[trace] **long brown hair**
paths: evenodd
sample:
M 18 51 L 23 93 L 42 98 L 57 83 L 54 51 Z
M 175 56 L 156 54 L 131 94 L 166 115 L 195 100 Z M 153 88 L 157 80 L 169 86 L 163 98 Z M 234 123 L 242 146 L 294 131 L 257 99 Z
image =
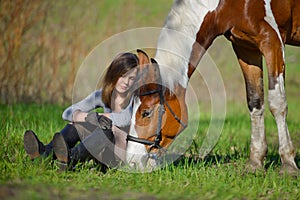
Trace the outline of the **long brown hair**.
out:
M 138 58 L 135 54 L 127 52 L 117 55 L 116 57 L 109 66 L 104 77 L 103 77 L 101 85 L 102 87 L 102 100 L 104 104 L 110 108 L 112 108 L 111 102 L 112 98 L 112 95 L 116 85 L 118 79 L 129 71 L 133 69 L 138 66 L 139 62 Z M 124 103 L 128 104 L 131 94 L 126 96 L 128 97 L 127 98 Z M 127 105 L 121 104 L 122 108 L 123 107 Z

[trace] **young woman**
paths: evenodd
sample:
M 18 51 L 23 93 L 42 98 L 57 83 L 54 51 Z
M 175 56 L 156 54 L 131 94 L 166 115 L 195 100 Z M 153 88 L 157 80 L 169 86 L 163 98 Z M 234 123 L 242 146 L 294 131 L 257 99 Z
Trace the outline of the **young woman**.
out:
M 108 68 L 106 73 L 103 79 L 101 89 L 94 92 L 81 101 L 72 105 L 65 110 L 62 115 L 63 119 L 70 122 L 60 132 L 55 134 L 52 141 L 49 144 L 45 145 L 39 140 L 35 133 L 31 130 L 26 131 L 24 135 L 24 146 L 27 153 L 32 160 L 40 156 L 50 156 L 54 150 L 54 155 L 61 164 L 61 169 L 65 169 L 74 166 L 79 160 L 83 161 L 92 156 L 101 162 L 107 165 L 114 165 L 120 161 L 125 161 L 125 156 L 127 131 L 130 124 L 132 109 L 132 87 L 136 80 L 139 62 L 138 58 L 135 54 L 129 53 L 124 53 L 117 56 L 112 62 Z M 104 113 L 100 114 L 92 111 L 100 107 L 104 108 Z

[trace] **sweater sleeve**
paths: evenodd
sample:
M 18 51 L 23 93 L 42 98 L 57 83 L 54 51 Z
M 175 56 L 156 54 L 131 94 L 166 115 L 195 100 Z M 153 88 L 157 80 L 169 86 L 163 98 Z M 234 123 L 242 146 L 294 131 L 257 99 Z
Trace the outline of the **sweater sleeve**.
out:
M 98 90 L 92 93 L 84 99 L 70 106 L 66 109 L 64 111 L 62 115 L 62 118 L 67 121 L 73 121 L 73 113 L 78 110 L 85 112 L 89 112 L 95 109 L 100 107 L 104 108 L 104 112 L 106 113 L 110 113 L 110 117 L 114 125 L 120 127 L 124 127 L 129 126 L 131 122 L 132 110 L 132 106 L 133 98 L 131 98 L 130 102 L 127 107 L 121 110 L 121 112 L 111 112 L 111 109 L 110 109 L 103 103 L 102 98 L 102 90 Z
M 62 118 L 67 121 L 73 121 L 73 113 L 78 110 L 85 112 L 89 112 L 99 107 L 102 107 L 106 109 L 107 111 L 107 109 L 102 100 L 102 90 L 97 90 L 92 93 L 84 99 L 70 106 L 66 109 L 64 111 L 62 114 Z

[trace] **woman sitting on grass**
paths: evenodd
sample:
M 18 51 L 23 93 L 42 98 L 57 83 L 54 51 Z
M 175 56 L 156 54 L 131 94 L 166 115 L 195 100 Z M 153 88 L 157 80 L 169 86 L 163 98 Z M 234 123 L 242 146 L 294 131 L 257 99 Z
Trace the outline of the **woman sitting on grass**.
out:
M 61 170 L 74 167 L 78 161 L 84 161 L 91 157 L 97 158 L 101 162 L 107 165 L 115 165 L 120 162 L 125 161 L 125 156 L 127 132 L 130 123 L 132 112 L 132 87 L 136 80 L 139 61 L 137 55 L 130 53 L 124 53 L 117 56 L 110 65 L 104 77 L 101 89 L 94 92 L 81 101 L 72 105 L 65 110 L 62 115 L 63 119 L 70 122 L 60 132 L 55 134 L 52 141 L 46 145 L 43 144 L 32 130 L 27 130 L 24 135 L 24 148 L 32 161 L 40 156 L 47 157 L 53 153 L 59 162 Z M 104 113 L 100 114 L 92 111 L 100 107 L 104 108 Z

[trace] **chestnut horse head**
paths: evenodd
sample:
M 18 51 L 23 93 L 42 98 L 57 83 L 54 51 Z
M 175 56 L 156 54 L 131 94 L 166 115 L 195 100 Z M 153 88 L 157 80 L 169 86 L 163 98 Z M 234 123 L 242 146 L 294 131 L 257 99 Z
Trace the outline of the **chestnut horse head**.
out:
M 172 91 L 163 84 L 160 72 L 160 68 L 154 59 L 150 60 L 146 53 L 138 49 L 138 55 L 140 63 L 140 74 L 138 82 L 136 86 L 136 97 L 134 103 L 132 122 L 129 136 L 128 137 L 128 147 L 127 152 L 132 148 L 135 153 L 139 147 L 140 156 L 131 156 L 127 154 L 127 158 L 132 165 L 136 165 L 140 168 L 144 168 L 147 163 L 148 159 L 145 159 L 144 155 L 158 155 L 169 146 L 178 134 L 182 132 L 187 125 L 187 108 L 185 102 L 185 89 L 179 86 L 173 89 Z M 140 162 L 144 159 L 143 163 Z
M 158 147 L 167 148 L 170 143 L 184 128 L 183 124 L 187 124 L 187 115 L 185 101 L 185 93 L 189 79 L 206 51 L 218 36 L 223 35 L 231 42 L 244 76 L 246 87 L 248 106 L 251 117 L 251 146 L 249 166 L 252 171 L 263 167 L 263 161 L 266 155 L 267 147 L 264 123 L 263 58 L 264 56 L 268 73 L 268 96 L 269 106 L 277 124 L 279 143 L 279 152 L 282 163 L 281 173 L 286 172 L 293 174 L 298 174 L 298 168 L 295 162 L 295 152 L 288 129 L 286 121 L 287 113 L 287 105 L 284 82 L 285 76 L 285 55 L 284 48 L 285 44 L 300 46 L 300 5 L 297 0 L 238 0 L 183 0 L 175 0 L 159 38 L 155 58 L 159 66 L 159 74 L 157 68 L 150 69 L 146 78 L 153 79 L 154 83 L 148 84 L 141 88 L 134 107 L 130 135 L 150 141 L 159 140 L 151 149 L 152 145 L 140 144 L 139 149 L 134 149 L 132 141 L 128 142 L 128 152 L 140 151 L 146 155 L 149 151 L 157 151 Z M 155 67 L 157 63 L 150 63 L 148 57 L 140 51 L 139 56 L 142 64 Z M 136 164 L 142 160 L 142 156 L 132 157 L 128 156 L 128 161 L 133 160 Z M 161 138 L 157 138 L 158 129 L 161 133 Z

